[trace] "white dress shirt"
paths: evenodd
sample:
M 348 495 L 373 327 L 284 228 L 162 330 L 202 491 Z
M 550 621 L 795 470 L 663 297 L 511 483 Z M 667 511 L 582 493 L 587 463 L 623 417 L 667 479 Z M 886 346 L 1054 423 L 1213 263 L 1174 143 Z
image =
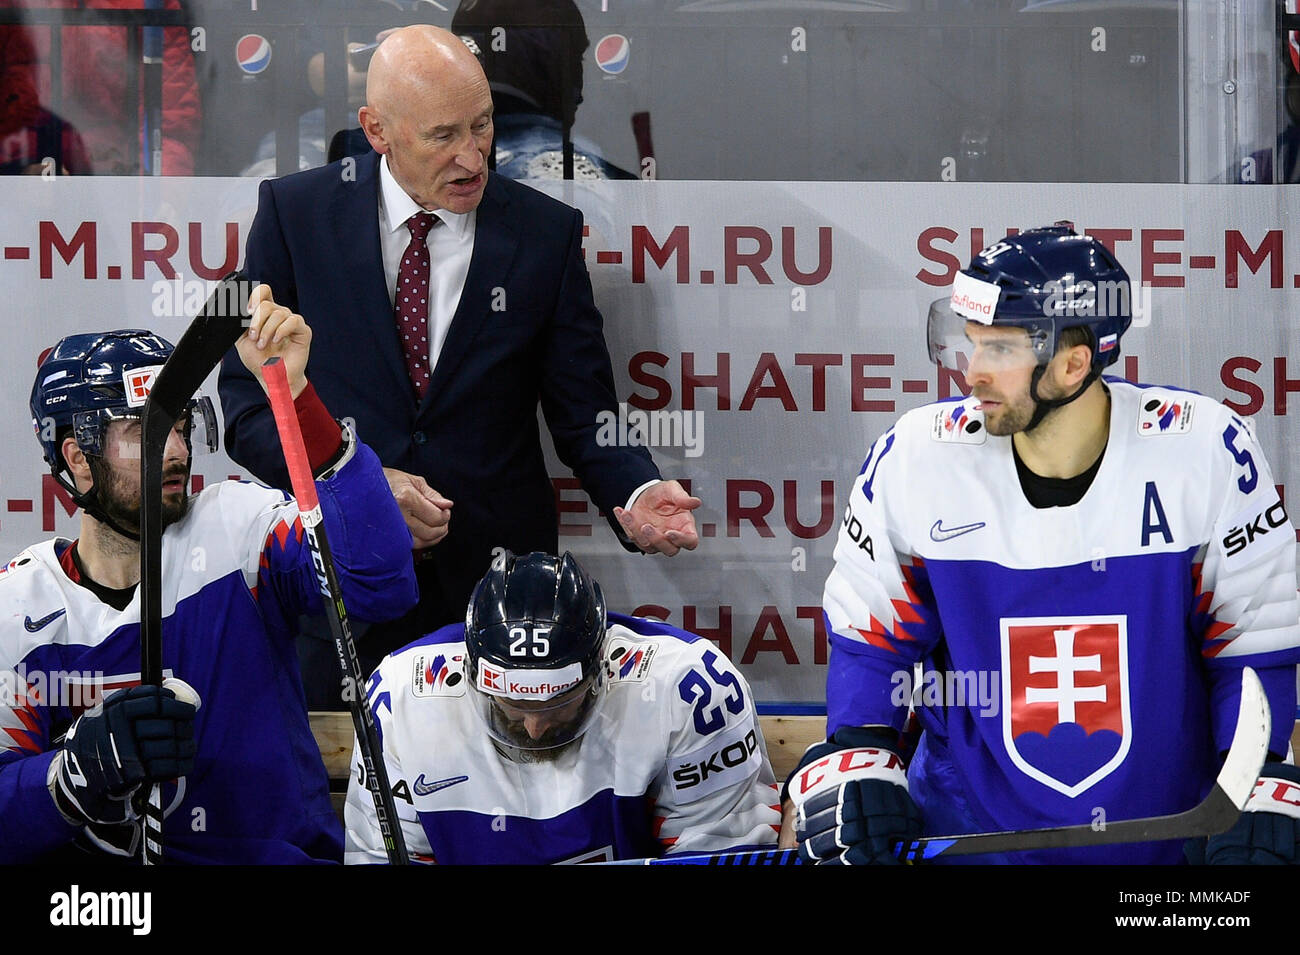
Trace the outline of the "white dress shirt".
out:
M 382 256 L 389 299 L 393 302 L 401 259 L 410 242 L 411 235 L 405 224 L 410 215 L 429 210 L 438 220 L 425 239 L 430 258 L 428 333 L 430 350 L 429 365 L 431 373 L 436 366 L 444 340 L 461 298 L 472 255 L 475 235 L 476 211 L 457 215 L 443 209 L 425 210 L 409 197 L 393 177 L 385 155 L 380 164 L 379 225 Z
M 464 214 L 455 214 L 443 209 L 425 210 L 412 199 L 393 178 L 385 155 L 380 163 L 379 224 L 382 256 L 389 299 L 393 303 L 401 259 L 410 241 L 411 235 L 405 224 L 410 215 L 427 210 L 440 220 L 429 232 L 425 242 L 430 255 L 430 290 L 428 323 L 430 348 L 429 365 L 431 373 L 435 367 L 448 330 L 461 298 L 472 256 L 476 227 L 476 209 Z M 624 509 L 629 509 L 642 492 L 659 481 L 653 480 L 635 489 L 629 497 Z

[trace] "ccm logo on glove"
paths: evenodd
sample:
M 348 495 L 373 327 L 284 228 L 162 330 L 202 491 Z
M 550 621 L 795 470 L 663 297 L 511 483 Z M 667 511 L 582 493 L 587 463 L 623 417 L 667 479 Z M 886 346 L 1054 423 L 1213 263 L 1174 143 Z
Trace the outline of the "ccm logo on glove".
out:
M 813 792 L 830 788 L 850 780 L 871 779 L 880 779 L 906 787 L 906 777 L 904 763 L 897 754 L 885 749 L 867 748 L 858 748 L 837 751 L 807 765 L 795 775 L 789 788 L 791 797 L 798 803 Z
M 1300 820 L 1300 784 L 1281 778 L 1262 776 L 1256 783 L 1251 795 L 1243 811 L 1248 812 L 1269 812 L 1282 814 Z

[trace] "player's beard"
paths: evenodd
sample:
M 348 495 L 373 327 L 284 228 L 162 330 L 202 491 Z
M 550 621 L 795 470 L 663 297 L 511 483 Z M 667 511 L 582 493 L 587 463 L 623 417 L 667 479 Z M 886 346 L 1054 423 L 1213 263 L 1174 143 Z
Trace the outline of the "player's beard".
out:
M 1024 431 L 1029 428 L 1040 403 L 1031 396 L 1033 378 L 1031 378 L 1031 385 L 1015 397 L 1008 397 L 982 392 L 980 388 L 975 388 L 975 396 L 982 402 L 989 400 L 997 402 L 1000 406 L 992 412 L 985 408 L 985 426 L 988 433 L 995 436 L 1010 436 Z M 1040 398 L 1054 399 L 1057 395 L 1044 393 L 1044 389 L 1051 390 L 1044 380 L 1047 375 L 1038 376 L 1037 392 Z M 1045 413 L 1049 416 L 1056 409 L 1052 408 Z M 1046 415 L 1039 423 L 1046 419 Z
M 519 746 L 512 746 L 494 739 L 493 744 L 502 755 L 513 762 L 538 764 L 555 762 L 566 754 L 575 750 L 581 744 L 583 737 L 579 737 L 559 745 L 544 749 L 526 748 Z
M 99 506 L 108 517 L 122 528 L 138 532 L 140 520 L 139 481 L 129 482 L 123 475 L 106 466 L 99 458 L 89 458 Z M 166 528 L 182 519 L 188 514 L 190 503 L 189 495 L 183 491 L 178 497 L 164 494 L 162 502 L 162 529 Z M 163 483 L 177 478 L 181 479 L 183 488 L 189 485 L 189 465 L 174 465 L 164 469 Z
M 1033 417 L 1036 407 L 1036 402 L 1026 394 L 1020 396 L 1014 401 L 1000 400 L 1000 407 L 991 414 L 985 410 L 985 426 L 989 434 L 997 436 L 1011 436 L 1026 429 Z
M 546 762 L 553 762 L 579 742 L 581 738 L 565 739 L 573 733 L 573 727 L 567 723 L 551 727 L 541 737 L 534 739 L 529 735 L 522 722 L 516 723 L 510 722 L 504 728 L 504 733 L 514 745 L 509 747 L 519 754 L 518 761 L 539 763 Z
M 541 736 L 535 738 L 530 735 L 523 721 L 512 721 L 497 711 L 496 731 L 500 738 L 496 741 L 500 749 L 509 749 L 509 756 L 514 762 L 533 763 L 548 763 L 557 761 L 561 756 L 574 750 L 581 742 L 583 735 L 580 731 L 586 715 L 596 700 L 589 696 L 587 704 L 575 714 L 573 718 L 550 726 Z

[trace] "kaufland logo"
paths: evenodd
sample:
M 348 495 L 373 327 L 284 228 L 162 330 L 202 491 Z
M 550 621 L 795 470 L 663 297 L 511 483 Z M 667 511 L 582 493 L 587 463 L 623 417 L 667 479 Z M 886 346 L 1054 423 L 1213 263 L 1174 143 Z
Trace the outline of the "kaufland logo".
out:
M 979 280 L 960 271 L 955 276 L 950 299 L 950 310 L 960 317 L 985 324 L 991 324 L 1001 291 L 997 285 Z
M 123 378 L 126 399 L 128 407 L 141 407 L 145 404 L 158 372 L 162 366 L 149 366 L 123 371 Z
M 951 301 L 954 311 L 974 311 L 984 315 L 991 315 L 993 310 L 992 304 L 987 302 L 982 303 L 964 294 L 959 294 L 954 291 Z
M 584 678 L 582 664 L 574 662 L 565 666 L 551 669 L 497 669 L 486 665 L 480 666 L 479 689 L 494 695 L 517 699 L 546 701 L 577 686 Z
M 479 689 L 496 693 L 504 693 L 505 679 L 503 671 L 497 669 L 488 664 L 484 663 L 479 667 Z
M 549 699 L 562 693 L 576 686 L 579 681 L 575 679 L 564 683 L 552 683 L 545 681 L 534 684 L 526 684 L 515 681 L 509 683 L 508 695 L 513 697 L 543 699 Z

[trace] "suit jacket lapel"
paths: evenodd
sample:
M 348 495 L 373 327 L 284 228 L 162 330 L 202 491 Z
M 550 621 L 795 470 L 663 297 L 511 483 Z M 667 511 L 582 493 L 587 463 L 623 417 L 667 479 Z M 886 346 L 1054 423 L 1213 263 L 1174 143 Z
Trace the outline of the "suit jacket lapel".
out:
M 331 223 L 344 255 L 331 267 L 342 268 L 345 262 L 351 266 L 342 283 L 352 291 L 343 300 L 355 302 L 355 314 L 344 318 L 367 344 L 378 352 L 385 370 L 391 380 L 387 386 L 376 383 L 377 390 L 403 395 L 413 413 L 415 409 L 415 398 L 400 343 L 383 265 L 378 219 L 380 155 L 372 151 L 356 163 L 357 178 L 355 183 L 341 182 L 331 208 Z
M 430 386 L 420 407 L 421 414 L 427 411 L 467 353 L 481 330 L 490 308 L 494 288 L 504 286 L 504 279 L 512 263 L 519 241 L 515 224 L 508 219 L 509 199 L 499 187 L 495 173 L 491 173 L 477 211 L 473 252 L 463 291 L 431 378 Z

